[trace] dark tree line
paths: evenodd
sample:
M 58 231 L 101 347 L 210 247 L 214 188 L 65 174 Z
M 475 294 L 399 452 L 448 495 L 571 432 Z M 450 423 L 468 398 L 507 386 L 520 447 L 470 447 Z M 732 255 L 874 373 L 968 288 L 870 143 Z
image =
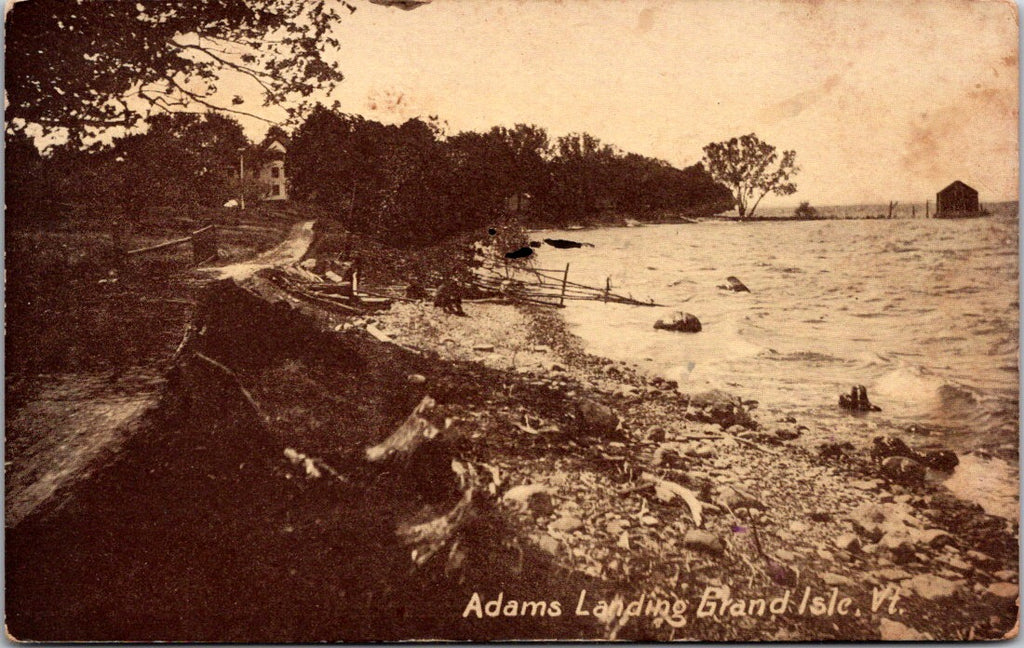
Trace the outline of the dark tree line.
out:
M 543 128 L 524 124 L 445 136 L 436 120 L 412 119 L 400 125 L 386 125 L 317 105 L 290 136 L 274 126 L 263 143 L 279 138 L 287 143 L 286 172 L 291 198 L 318 206 L 353 231 L 379 236 L 401 246 L 428 244 L 462 232 L 484 230 L 512 213 L 522 224 L 555 226 L 625 217 L 642 220 L 674 215 L 707 215 L 731 208 L 730 190 L 715 181 L 698 165 L 679 170 L 668 163 L 632 153 L 623 153 L 583 132 L 551 140 Z M 107 144 L 84 147 L 77 137 L 41 155 L 23 130 L 7 129 L 7 192 L 14 219 L 21 214 L 44 218 L 59 213 L 134 221 L 155 215 L 190 216 L 205 210 L 217 209 L 244 194 L 251 205 L 267 188 L 256 186 L 251 173 L 238 180 L 243 157 L 246 170 L 258 169 L 271 155 L 263 145 L 253 146 L 235 119 L 218 114 L 170 113 L 148 118 L 146 131 L 123 136 Z
M 552 141 L 543 128 L 519 123 L 512 128 L 495 127 L 486 132 L 462 132 L 446 138 L 435 120 L 413 119 L 399 126 L 387 125 L 317 106 L 293 134 L 287 158 L 291 196 L 325 207 L 353 230 L 384 236 L 401 245 L 429 243 L 454 233 L 485 228 L 512 210 L 528 225 L 560 225 L 625 215 L 639 220 L 659 218 L 668 213 L 679 215 L 707 215 L 732 208 L 730 190 L 712 179 L 699 164 L 680 170 L 665 162 L 616 149 L 587 134 L 571 134 Z
M 123 136 L 105 145 L 82 146 L 81 140 L 74 138 L 41 154 L 25 131 L 9 128 L 6 133 L 5 167 L 8 215 L 14 220 L 30 218 L 44 221 L 61 216 L 76 218 L 95 217 L 131 221 L 158 214 L 192 216 L 198 211 L 221 207 L 225 202 L 240 195 L 239 166 L 243 153 L 253 166 L 260 163 L 260 156 L 235 119 L 217 114 L 174 113 L 156 115 L 147 119 L 147 131 Z

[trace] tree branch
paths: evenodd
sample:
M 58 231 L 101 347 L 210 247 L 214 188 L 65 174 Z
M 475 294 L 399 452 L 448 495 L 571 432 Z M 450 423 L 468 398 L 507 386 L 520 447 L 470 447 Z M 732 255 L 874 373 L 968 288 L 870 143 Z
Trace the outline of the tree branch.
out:
M 188 49 L 198 51 L 221 64 L 244 74 L 257 81 L 267 93 L 272 94 L 276 91 L 264 81 L 264 77 L 270 77 L 270 75 L 248 67 L 225 59 L 215 54 L 209 49 L 198 45 L 182 44 L 172 40 L 168 44 L 183 50 Z
M 175 79 L 169 78 L 172 84 L 182 93 L 194 101 L 213 110 L 241 115 L 257 119 L 270 124 L 275 124 L 275 121 L 250 112 L 219 106 L 207 101 L 204 96 L 189 90 L 180 85 Z

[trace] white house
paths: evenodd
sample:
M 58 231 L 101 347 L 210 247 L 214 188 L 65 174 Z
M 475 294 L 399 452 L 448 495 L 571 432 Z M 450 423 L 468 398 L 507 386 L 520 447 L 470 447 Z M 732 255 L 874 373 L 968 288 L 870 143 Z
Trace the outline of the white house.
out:
M 263 164 L 260 168 L 251 170 L 253 179 L 264 184 L 269 187 L 268 193 L 264 196 L 263 200 L 288 200 L 284 155 L 288 148 L 279 140 L 274 140 L 265 145 L 265 150 L 272 154 L 273 158 Z

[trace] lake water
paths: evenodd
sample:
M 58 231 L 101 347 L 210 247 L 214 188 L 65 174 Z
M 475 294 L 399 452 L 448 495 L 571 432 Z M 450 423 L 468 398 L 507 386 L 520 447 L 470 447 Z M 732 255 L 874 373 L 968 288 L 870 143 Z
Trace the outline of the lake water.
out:
M 970 470 L 996 475 L 994 491 L 977 497 L 993 512 L 1016 510 L 1019 389 L 1018 223 L 1015 205 L 1003 214 L 971 220 L 847 220 L 743 223 L 723 222 L 536 233 L 534 237 L 555 236 L 593 243 L 593 248 L 558 250 L 545 245 L 537 251 L 537 266 L 560 269 L 570 262 L 570 280 L 599 287 L 610 277 L 613 291 L 666 305 L 653 308 L 580 301 L 568 302 L 564 317 L 594 354 L 637 363 L 655 373 L 678 380 L 684 392 L 717 388 L 812 417 L 822 425 L 849 415 L 837 409 L 838 395 L 857 383 L 867 386 L 871 400 L 884 410 L 871 416 L 900 427 L 914 423 L 934 429 L 927 441 L 971 453 L 949 484 L 954 490 Z M 653 322 L 680 310 L 695 314 L 703 324 L 702 333 L 688 334 L 653 330 Z M 750 293 L 734 293 L 717 288 L 732 274 L 749 286 Z

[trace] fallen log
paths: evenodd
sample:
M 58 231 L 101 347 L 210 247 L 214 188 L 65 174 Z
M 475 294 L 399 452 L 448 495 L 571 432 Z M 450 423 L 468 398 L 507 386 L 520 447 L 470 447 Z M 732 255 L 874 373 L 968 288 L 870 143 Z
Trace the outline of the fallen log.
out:
M 348 479 L 319 457 L 311 457 L 292 448 L 285 448 L 284 453 L 285 457 L 294 465 L 302 465 L 308 477 L 317 478 L 322 477 L 322 472 L 326 472 L 339 482 L 348 483 Z
M 187 243 L 192 242 L 194 237 L 210 230 L 216 226 L 210 225 L 193 232 L 189 236 L 173 240 L 147 247 L 126 251 L 125 254 L 129 256 L 154 251 Z

